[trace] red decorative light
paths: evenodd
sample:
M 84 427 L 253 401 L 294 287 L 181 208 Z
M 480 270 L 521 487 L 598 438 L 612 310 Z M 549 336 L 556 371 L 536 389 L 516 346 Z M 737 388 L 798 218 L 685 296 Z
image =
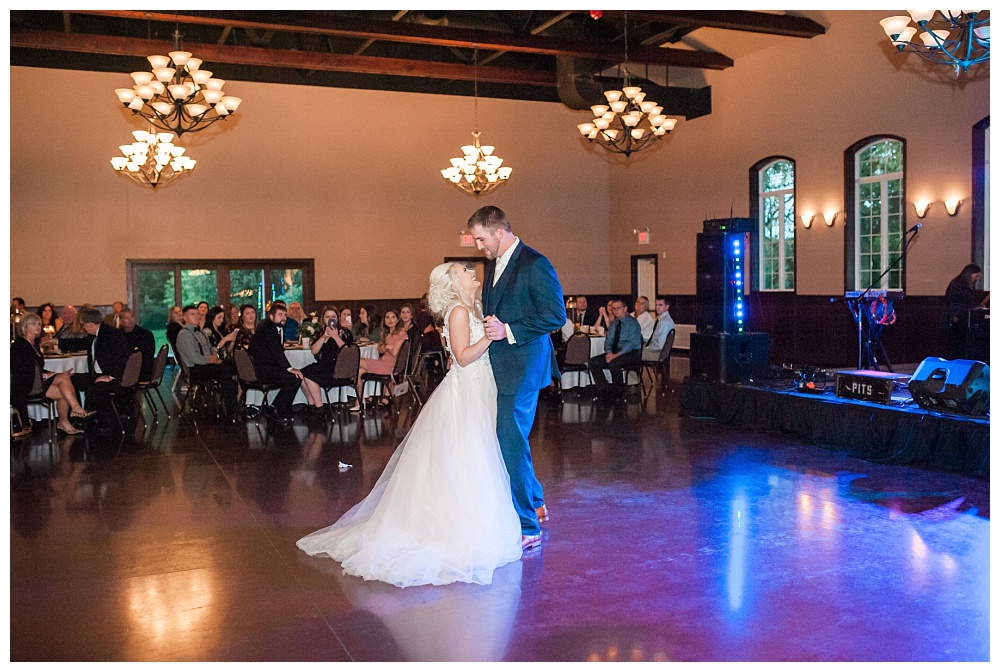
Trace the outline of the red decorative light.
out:
M 600 19 L 603 15 L 603 11 L 601 10 L 590 10 L 589 13 L 592 19 L 596 20 Z

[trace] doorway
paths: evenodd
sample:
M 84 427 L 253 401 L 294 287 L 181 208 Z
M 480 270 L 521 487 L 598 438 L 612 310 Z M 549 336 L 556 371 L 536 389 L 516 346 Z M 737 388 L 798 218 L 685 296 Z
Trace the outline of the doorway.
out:
M 631 281 L 632 301 L 639 296 L 648 297 L 650 308 L 654 305 L 658 291 L 658 258 L 656 254 L 648 255 L 632 255 L 631 260 Z

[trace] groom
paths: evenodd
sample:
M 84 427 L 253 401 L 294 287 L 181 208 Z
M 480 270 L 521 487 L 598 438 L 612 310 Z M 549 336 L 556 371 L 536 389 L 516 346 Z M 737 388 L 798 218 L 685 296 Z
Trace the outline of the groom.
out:
M 498 391 L 497 434 L 510 480 L 513 502 L 521 522 L 523 550 L 541 546 L 539 522 L 548 519 L 541 486 L 534 473 L 528 438 L 535 416 L 539 390 L 546 388 L 559 373 L 550 333 L 566 324 L 566 316 L 561 285 L 551 263 L 536 251 L 526 246 L 513 234 L 505 213 L 495 206 L 484 206 L 474 213 L 467 223 L 478 249 L 485 252 L 487 259 L 483 289 L 483 311 L 486 316 L 485 331 L 491 340 L 490 357 Z

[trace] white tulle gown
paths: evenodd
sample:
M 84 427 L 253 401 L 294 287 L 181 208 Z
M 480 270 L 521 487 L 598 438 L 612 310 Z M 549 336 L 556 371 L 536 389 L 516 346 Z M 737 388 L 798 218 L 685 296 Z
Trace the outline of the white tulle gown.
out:
M 487 353 L 466 367 L 454 363 L 421 411 L 407 435 L 396 449 L 370 494 L 332 525 L 300 539 L 296 545 L 311 556 L 327 556 L 342 563 L 345 573 L 405 587 L 424 584 L 441 585 L 457 582 L 491 584 L 495 568 L 521 558 L 520 522 L 512 503 L 509 481 L 496 435 L 496 388 Z M 470 316 L 471 343 L 484 337 L 483 321 Z M 445 319 L 445 335 L 449 350 L 448 326 L 451 309 Z

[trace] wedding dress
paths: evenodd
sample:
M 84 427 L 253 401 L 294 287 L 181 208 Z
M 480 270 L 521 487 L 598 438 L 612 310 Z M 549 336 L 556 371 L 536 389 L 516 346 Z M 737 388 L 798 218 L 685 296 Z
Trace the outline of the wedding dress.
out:
M 496 435 L 497 392 L 487 352 L 464 368 L 455 362 L 422 409 L 415 422 L 390 459 L 370 494 L 332 525 L 300 539 L 296 545 L 311 556 L 327 556 L 342 563 L 343 572 L 404 587 L 425 584 L 442 585 L 455 582 L 491 584 L 495 568 L 521 558 L 520 521 L 512 503 L 509 480 Z M 470 342 L 484 338 L 483 321 L 470 315 Z M 448 324 L 452 308 L 445 317 L 444 335 L 449 352 L 451 347 Z

